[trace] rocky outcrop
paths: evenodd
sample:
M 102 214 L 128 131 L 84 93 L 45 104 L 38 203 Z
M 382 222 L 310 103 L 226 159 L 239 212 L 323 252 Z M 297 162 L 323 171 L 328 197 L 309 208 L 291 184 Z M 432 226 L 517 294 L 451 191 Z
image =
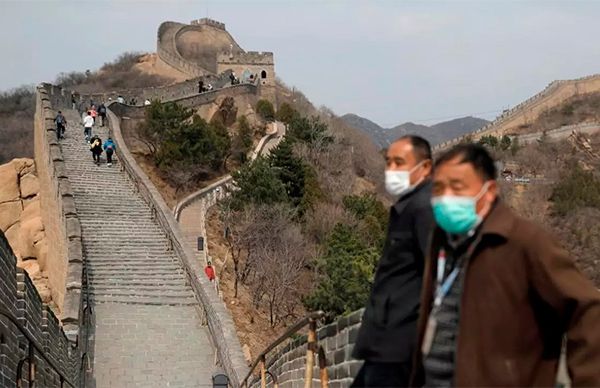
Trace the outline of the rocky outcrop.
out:
M 17 266 L 25 269 L 34 283 L 44 303 L 51 303 L 51 295 L 48 285 L 48 278 L 44 271 L 47 263 L 48 249 L 48 244 L 41 216 L 38 179 L 35 173 L 34 161 L 30 159 L 15 159 L 10 162 L 0 166 L 0 228 L 5 234 L 17 258 Z
M 229 96 L 221 96 L 216 99 L 213 103 L 210 109 L 208 117 L 210 117 L 210 122 L 219 122 L 228 127 L 234 124 L 236 121 L 238 110 L 236 103 L 234 98 Z

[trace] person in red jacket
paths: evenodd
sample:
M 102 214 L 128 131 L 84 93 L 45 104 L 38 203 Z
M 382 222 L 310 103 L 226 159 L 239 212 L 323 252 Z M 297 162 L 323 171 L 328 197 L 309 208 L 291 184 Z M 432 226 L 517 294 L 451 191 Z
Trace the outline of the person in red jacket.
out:
M 215 272 L 213 266 L 212 266 L 210 261 L 209 260 L 204 270 L 206 275 L 211 283 L 215 278 Z

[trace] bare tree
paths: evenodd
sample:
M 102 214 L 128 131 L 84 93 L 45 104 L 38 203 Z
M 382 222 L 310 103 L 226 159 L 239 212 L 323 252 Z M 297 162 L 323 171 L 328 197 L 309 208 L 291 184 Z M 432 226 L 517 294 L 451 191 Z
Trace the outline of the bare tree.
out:
M 300 301 L 299 285 L 302 272 L 312 252 L 311 248 L 303 236 L 300 228 L 293 220 L 294 210 L 285 205 L 259 206 L 253 209 L 254 217 L 250 232 L 246 241 L 249 245 L 250 254 L 246 265 L 252 265 L 247 281 L 252 293 L 253 302 L 257 308 L 265 303 L 269 313 L 271 326 L 274 327 L 293 312 Z

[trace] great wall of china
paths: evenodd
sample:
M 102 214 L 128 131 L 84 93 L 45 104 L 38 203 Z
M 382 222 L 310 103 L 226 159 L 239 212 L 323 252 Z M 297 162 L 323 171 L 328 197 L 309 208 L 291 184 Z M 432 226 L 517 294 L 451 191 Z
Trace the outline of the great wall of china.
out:
M 35 158 L 41 189 L 43 217 L 47 235 L 54 243 L 48 258 L 49 277 L 54 299 L 60 310 L 60 320 L 42 303 L 26 273 L 15 267 L 15 259 L 5 239 L 0 237 L 0 255 L 2 270 L 0 277 L 0 299 L 8 308 L 7 314 L 27 329 L 25 334 L 8 320 L 0 320 L 5 359 L 0 374 L 2 386 L 14 386 L 19 378 L 27 384 L 33 376 L 27 373 L 30 361 L 34 359 L 37 368 L 36 383 L 42 387 L 79 386 L 82 381 L 101 387 L 116 381 L 125 381 L 146 386 L 163 383 L 168 380 L 137 380 L 135 372 L 147 368 L 169 369 L 170 364 L 185 363 L 182 357 L 175 357 L 164 365 L 123 362 L 119 373 L 90 365 L 91 353 L 87 347 L 88 334 L 93 332 L 88 292 L 93 291 L 101 297 L 99 284 L 94 285 L 106 271 L 93 248 L 85 202 L 78 202 L 93 182 L 83 181 L 70 174 L 81 160 L 65 156 L 65 150 L 77 143 L 57 143 L 53 120 L 56 110 L 70 111 L 72 92 L 43 83 L 36 91 L 35 140 Z M 135 161 L 124 139 L 120 122 L 125 117 L 142 118 L 144 107 L 112 103 L 109 107 L 110 132 L 117 144 L 118 165 L 109 176 L 123 182 L 120 188 L 136 206 L 136 213 L 129 215 L 136 223 L 143 219 L 151 236 L 162 235 L 172 259 L 168 265 L 157 264 L 158 269 L 175 270 L 184 281 L 193 301 L 188 305 L 197 311 L 209 341 L 201 350 L 219 362 L 205 362 L 174 369 L 174 374 L 167 377 L 182 384 L 208 383 L 209 376 L 220 368 L 230 377 L 232 386 L 239 386 L 248 369 L 230 313 L 202 272 L 204 262 L 192 248 L 196 237 L 202 235 L 206 238 L 204 220 L 205 212 L 225 195 L 232 178 L 227 177 L 195 193 L 180 203 L 174 211 L 168 208 L 158 191 Z M 163 23 L 158 32 L 158 52 L 161 59 L 194 78 L 185 82 L 164 87 L 121 91 L 117 93 L 79 95 L 80 100 L 105 101 L 120 94 L 134 97 L 141 101 L 147 98 L 176 102 L 197 109 L 212 103 L 221 97 L 248 98 L 244 104 L 262 97 L 272 98 L 273 69 L 268 67 L 269 81 L 227 86 L 227 73 L 213 74 L 206 68 L 192 65 L 177 49 L 177 38 L 200 28 L 224 30 L 224 25 L 204 19 L 191 26 Z M 472 135 L 475 140 L 484 135 L 517 135 L 519 127 L 533 121 L 544 111 L 575 95 L 600 91 L 600 74 L 569 81 L 553 81 L 541 92 L 515 107 Z M 348 386 L 361 363 L 352 359 L 351 354 L 363 311 L 357 311 L 317 330 L 317 340 L 325 351 L 330 387 Z M 276 375 L 280 386 L 296 387 L 302 384 L 307 353 L 306 336 L 277 347 L 266 368 Z M 269 66 L 268 55 L 239 52 L 235 55 L 217 56 L 219 63 L 230 65 L 245 58 L 258 67 Z M 547 133 L 552 136 L 567 136 L 573 129 L 595 131 L 599 126 L 594 123 L 559 129 Z M 220 88 L 203 94 L 195 93 L 199 77 L 207 77 Z M 256 153 L 266 148 L 275 146 L 282 136 L 280 129 L 262 139 Z M 174 299 L 183 291 L 166 291 L 160 312 L 180 305 Z M 144 295 L 127 295 L 126 306 L 135 306 Z M 132 246 L 127 255 L 147 254 L 143 247 Z M 466 139 L 462 137 L 436 146 L 437 151 Z M 519 135 L 525 141 L 532 141 L 538 134 Z M 194 378 L 186 380 L 177 376 L 183 373 L 190 373 Z M 250 385 L 258 386 L 260 380 L 254 379 Z M 106 339 L 115 343 L 118 335 Z M 94 270 L 90 285 L 89 268 Z M 167 276 L 162 272 L 156 272 L 156 277 Z M 191 349 L 189 354 L 196 354 L 199 349 Z M 191 324 L 196 325 L 196 318 L 190 318 Z M 202 373 L 190 372 L 200 367 Z M 315 365 L 314 377 L 320 372 Z M 150 291 L 146 296 L 157 297 Z
M 435 146 L 433 150 L 438 151 L 452 146 L 468 139 L 477 140 L 481 137 L 487 135 L 501 136 L 506 135 L 517 135 L 521 126 L 532 122 L 538 118 L 540 114 L 560 104 L 573 96 L 597 92 L 600 92 L 600 74 L 596 74 L 572 80 L 559 80 L 551 82 L 545 89 L 499 116 L 494 120 L 478 130 L 474 132 L 448 141 Z

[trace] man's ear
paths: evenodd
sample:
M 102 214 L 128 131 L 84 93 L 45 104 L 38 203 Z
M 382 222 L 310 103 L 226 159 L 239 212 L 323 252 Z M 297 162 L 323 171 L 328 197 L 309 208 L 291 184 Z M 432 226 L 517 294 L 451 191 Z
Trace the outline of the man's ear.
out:
M 490 180 L 488 184 L 488 189 L 485 195 L 487 200 L 489 203 L 493 203 L 496 199 L 498 196 L 498 188 L 497 181 L 495 180 Z
M 424 175 L 423 173 L 423 177 L 425 178 L 430 177 L 433 175 L 433 163 L 431 159 L 428 159 L 423 162 Z

